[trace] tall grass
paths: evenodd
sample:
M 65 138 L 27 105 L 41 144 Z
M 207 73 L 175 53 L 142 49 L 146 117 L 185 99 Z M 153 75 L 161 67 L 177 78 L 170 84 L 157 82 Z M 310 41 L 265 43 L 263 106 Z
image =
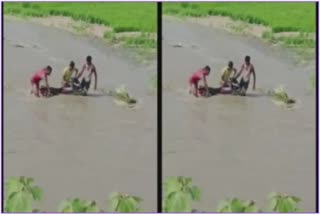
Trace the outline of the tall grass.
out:
M 243 3 L 227 2 L 193 3 L 182 2 L 180 3 L 163 3 L 163 13 L 166 14 L 186 16 L 194 16 L 196 17 L 212 15 L 227 16 L 237 20 L 241 20 L 249 23 L 265 25 L 271 27 L 273 32 L 288 32 L 292 31 L 307 32 L 315 32 L 315 17 L 315 2 L 294 3 L 292 2 L 281 3 L 261 2 L 247 2 Z

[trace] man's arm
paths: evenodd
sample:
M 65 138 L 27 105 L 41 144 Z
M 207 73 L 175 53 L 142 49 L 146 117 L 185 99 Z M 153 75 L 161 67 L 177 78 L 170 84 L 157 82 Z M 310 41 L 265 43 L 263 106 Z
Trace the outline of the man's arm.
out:
M 95 83 L 94 90 L 98 89 L 97 88 L 97 74 L 96 69 L 94 66 L 93 72 L 95 79 Z
M 75 78 L 79 79 L 82 75 L 85 69 L 85 64 L 82 68 L 80 74 Z
M 233 70 L 233 73 L 232 77 L 235 77 L 237 72 L 237 69 L 235 67 Z
M 48 82 L 48 75 L 45 75 L 45 82 L 47 89 L 47 95 L 50 95 L 51 94 L 50 89 Z
M 205 87 L 208 88 L 206 77 L 206 75 L 203 75 L 203 79 Z
M 254 81 L 253 86 L 253 90 L 255 90 L 256 86 L 256 75 L 254 67 L 252 65 L 252 70 L 251 71 L 253 75 Z
M 78 75 L 78 70 L 79 69 L 75 68 L 75 77 L 79 76 Z
M 236 76 L 235 77 L 237 80 L 243 71 L 244 67 L 244 65 L 242 65 L 240 70 Z

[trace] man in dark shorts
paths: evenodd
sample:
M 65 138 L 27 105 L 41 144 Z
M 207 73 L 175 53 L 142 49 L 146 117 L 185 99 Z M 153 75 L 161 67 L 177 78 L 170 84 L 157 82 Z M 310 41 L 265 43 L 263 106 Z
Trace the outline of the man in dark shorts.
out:
M 254 82 L 253 83 L 253 90 L 255 90 L 256 82 L 256 77 L 255 70 L 253 64 L 251 64 L 250 60 L 250 56 L 246 56 L 245 58 L 245 62 L 241 67 L 240 71 L 239 72 L 236 76 L 236 80 L 237 79 L 241 76 L 240 82 L 239 84 L 240 90 L 240 94 L 245 96 L 246 94 L 246 92 L 249 86 L 251 74 L 253 75 Z
M 84 76 L 81 81 L 80 86 L 81 89 L 86 92 L 89 90 L 91 82 L 92 75 L 94 75 L 95 79 L 94 91 L 95 90 L 97 89 L 97 74 L 96 69 L 93 63 L 92 62 L 92 58 L 91 56 L 87 56 L 86 58 L 86 62 L 83 66 L 81 71 L 77 77 L 76 79 L 79 79 L 83 74 Z

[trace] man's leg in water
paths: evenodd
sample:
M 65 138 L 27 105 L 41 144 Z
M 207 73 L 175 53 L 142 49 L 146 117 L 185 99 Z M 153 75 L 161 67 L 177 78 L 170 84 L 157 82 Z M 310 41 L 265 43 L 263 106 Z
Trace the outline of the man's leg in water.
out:
M 198 81 L 195 81 L 194 84 L 194 96 L 198 97 L 199 91 L 198 85 Z
M 36 87 L 36 91 L 35 96 L 40 97 L 40 89 L 39 82 L 37 82 L 34 84 Z
M 239 85 L 240 85 L 240 91 L 241 95 L 246 95 L 247 90 L 249 85 L 249 81 L 244 81 L 243 78 L 242 78 Z

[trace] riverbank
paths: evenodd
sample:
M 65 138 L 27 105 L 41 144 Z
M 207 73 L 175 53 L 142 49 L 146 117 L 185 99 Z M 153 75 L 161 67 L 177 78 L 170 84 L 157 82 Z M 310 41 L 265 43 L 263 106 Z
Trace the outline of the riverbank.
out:
M 207 26 L 223 29 L 235 34 L 256 37 L 276 46 L 280 45 L 293 50 L 298 56 L 300 62 L 314 60 L 315 56 L 315 4 L 309 3 L 166 3 L 163 7 L 163 14 L 167 16 L 172 16 L 181 18 L 191 22 L 195 22 Z
M 156 54 L 156 42 L 157 38 L 156 31 L 156 4 L 148 3 L 71 3 L 51 3 L 4 3 L 4 10 L 5 18 L 9 19 L 16 18 L 22 18 L 27 21 L 36 22 L 48 26 L 65 29 L 73 33 L 94 36 L 103 39 L 114 46 L 119 46 L 131 49 L 137 54 L 136 58 L 140 61 L 145 62 L 155 58 Z M 111 12 L 116 10 L 117 13 Z

